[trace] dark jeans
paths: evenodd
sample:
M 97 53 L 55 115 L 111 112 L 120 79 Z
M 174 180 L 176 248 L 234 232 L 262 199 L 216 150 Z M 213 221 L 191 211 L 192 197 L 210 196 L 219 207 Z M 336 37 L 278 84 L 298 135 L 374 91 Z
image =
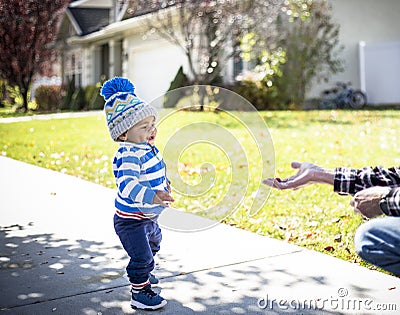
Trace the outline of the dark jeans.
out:
M 356 232 L 354 240 L 357 253 L 365 260 L 390 272 L 400 278 L 400 217 L 387 216 L 373 219 L 361 225 Z
M 130 258 L 129 264 L 126 269 L 129 280 L 134 286 L 139 287 L 148 281 L 150 272 L 154 269 L 154 255 L 159 251 L 162 234 L 157 222 L 152 220 L 145 220 L 125 219 L 114 215 L 114 228 L 125 250 L 128 254 Z

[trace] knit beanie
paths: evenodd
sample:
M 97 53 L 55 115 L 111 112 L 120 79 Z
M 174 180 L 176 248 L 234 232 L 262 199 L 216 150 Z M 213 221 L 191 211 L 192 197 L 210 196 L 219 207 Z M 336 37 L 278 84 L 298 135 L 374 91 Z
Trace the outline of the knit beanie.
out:
M 154 107 L 153 107 L 142 100 L 134 94 L 135 88 L 132 82 L 128 78 L 115 77 L 105 82 L 100 91 L 100 95 L 104 97 L 105 101 L 104 109 L 106 116 L 106 120 L 112 140 L 116 141 L 120 135 L 127 131 L 138 122 L 150 116 L 157 118 L 157 112 Z

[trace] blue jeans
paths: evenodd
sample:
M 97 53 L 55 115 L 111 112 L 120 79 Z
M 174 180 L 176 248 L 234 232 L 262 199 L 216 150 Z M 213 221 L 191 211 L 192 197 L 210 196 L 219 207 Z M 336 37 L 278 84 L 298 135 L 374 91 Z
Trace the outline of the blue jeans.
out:
M 388 271 L 399 277 L 400 277 L 400 217 L 387 216 L 370 220 L 366 223 L 360 226 L 356 232 L 354 241 L 356 250 L 360 257 L 368 262 Z
M 154 255 L 159 251 L 162 234 L 157 222 L 152 220 L 145 220 L 125 219 L 114 215 L 114 227 L 123 247 L 128 254 L 130 258 L 129 264 L 126 268 L 127 274 L 130 282 L 133 286 L 138 287 L 148 282 L 150 273 L 154 268 Z

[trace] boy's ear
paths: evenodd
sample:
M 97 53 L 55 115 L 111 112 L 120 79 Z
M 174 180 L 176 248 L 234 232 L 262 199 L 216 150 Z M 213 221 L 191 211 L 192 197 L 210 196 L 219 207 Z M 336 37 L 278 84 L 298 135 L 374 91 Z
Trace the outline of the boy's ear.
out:
M 127 132 L 124 132 L 123 134 L 118 137 L 118 140 L 122 141 L 126 141 L 127 139 Z

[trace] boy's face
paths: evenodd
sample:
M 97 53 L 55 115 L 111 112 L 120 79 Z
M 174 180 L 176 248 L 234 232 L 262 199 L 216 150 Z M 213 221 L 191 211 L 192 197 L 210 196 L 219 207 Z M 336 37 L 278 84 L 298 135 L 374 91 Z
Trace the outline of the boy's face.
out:
M 122 140 L 129 142 L 136 143 L 149 142 L 150 144 L 154 144 L 154 138 L 156 133 L 155 122 L 155 118 L 154 116 L 150 116 L 145 118 L 132 127 L 126 132 L 125 139 L 122 138 L 125 136 L 121 136 Z

